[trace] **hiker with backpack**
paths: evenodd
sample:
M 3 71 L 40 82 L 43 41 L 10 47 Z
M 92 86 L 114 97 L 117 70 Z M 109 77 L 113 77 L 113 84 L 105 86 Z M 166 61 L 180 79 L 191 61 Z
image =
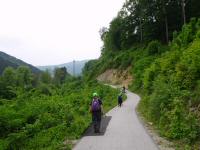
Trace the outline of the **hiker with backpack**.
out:
M 96 133 L 100 133 L 101 117 L 103 110 L 102 105 L 102 101 L 98 98 L 98 94 L 97 93 L 93 93 L 93 97 L 92 101 L 90 105 L 90 111 L 92 114 L 92 120 L 95 134 Z
M 118 96 L 118 107 L 121 107 L 122 105 L 123 99 L 122 98 L 122 94 L 121 92 Z
M 122 88 L 122 91 L 121 91 L 124 95 L 126 93 L 126 89 L 124 85 Z

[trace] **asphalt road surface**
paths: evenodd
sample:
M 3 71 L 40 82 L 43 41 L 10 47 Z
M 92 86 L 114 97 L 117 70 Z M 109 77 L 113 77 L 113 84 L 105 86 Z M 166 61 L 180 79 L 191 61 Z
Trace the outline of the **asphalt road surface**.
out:
M 80 140 L 75 146 L 72 150 L 158 150 L 158 148 L 146 131 L 143 126 L 138 117 L 135 110 L 138 103 L 140 99 L 140 97 L 135 94 L 128 91 L 127 92 L 127 100 L 123 103 L 122 107 L 116 107 L 111 110 L 103 117 L 101 125 L 101 133 L 97 134 L 94 133 L 92 127 L 89 128 Z M 117 97 L 116 100 L 117 102 Z

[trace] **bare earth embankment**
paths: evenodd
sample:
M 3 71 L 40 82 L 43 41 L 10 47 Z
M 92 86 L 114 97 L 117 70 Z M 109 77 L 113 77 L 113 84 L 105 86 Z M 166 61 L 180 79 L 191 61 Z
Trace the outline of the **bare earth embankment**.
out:
M 133 79 L 130 73 L 130 68 L 128 68 L 128 69 L 124 71 L 120 71 L 116 69 L 110 69 L 106 71 L 97 77 L 97 79 L 98 81 L 113 85 L 117 85 L 126 86 L 124 87 L 128 88 L 128 84 L 130 84 L 131 83 Z

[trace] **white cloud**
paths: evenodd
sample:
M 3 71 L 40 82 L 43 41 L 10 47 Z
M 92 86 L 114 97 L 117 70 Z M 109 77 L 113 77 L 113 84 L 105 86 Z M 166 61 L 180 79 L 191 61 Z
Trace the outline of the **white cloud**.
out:
M 74 59 L 78 60 L 90 58 L 96 58 L 100 56 L 100 51 L 101 43 L 98 31 L 103 26 L 109 26 L 109 22 L 116 16 L 123 4 L 124 0 L 0 0 L 0 17 L 1 21 L 0 26 L 0 50 L 4 51 L 29 63 L 36 65 L 46 65 L 63 63 Z

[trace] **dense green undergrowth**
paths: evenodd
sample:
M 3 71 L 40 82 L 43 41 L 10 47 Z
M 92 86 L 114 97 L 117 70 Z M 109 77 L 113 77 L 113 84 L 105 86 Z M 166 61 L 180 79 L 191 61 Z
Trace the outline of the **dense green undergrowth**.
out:
M 133 83 L 133 89 L 140 90 L 143 96 L 142 100 L 139 105 L 139 111 L 149 120 L 153 122 L 160 131 L 161 134 L 171 139 L 181 140 L 182 142 L 191 146 L 196 144 L 194 143 L 199 140 L 200 130 L 200 118 L 199 116 L 200 112 L 198 108 L 200 105 L 199 97 L 200 63 L 200 40 L 199 36 L 200 26 L 200 20 L 193 19 L 189 24 L 184 26 L 182 31 L 178 34 L 175 33 L 173 42 L 169 46 L 169 50 L 161 56 L 152 61 L 150 65 L 142 68 L 143 72 L 141 78 L 138 79 L 142 82 L 140 86 L 138 86 Z M 138 71 L 136 69 L 134 73 Z M 183 147 L 180 147 L 181 150 Z
M 51 150 L 58 149 L 71 149 L 72 141 L 80 137 L 90 124 L 91 120 L 91 115 L 89 112 L 89 105 L 92 98 L 92 93 L 97 92 L 102 100 L 103 101 L 104 111 L 107 111 L 116 105 L 116 99 L 118 91 L 107 86 L 99 84 L 95 81 L 91 81 L 87 83 L 80 78 L 73 78 L 69 77 L 61 84 L 57 85 L 52 82 L 47 84 L 41 83 L 37 87 L 32 86 L 27 88 L 23 86 L 9 87 L 5 90 L 1 90 L 2 95 L 0 101 L 0 150 L 8 150 L 51 149 Z M 4 79 L 10 78 L 10 72 L 6 76 L 5 73 L 1 79 L 2 86 Z M 7 97 L 10 93 L 14 93 L 12 98 Z
M 89 77 L 94 77 L 110 68 L 116 68 L 122 70 L 131 66 L 131 73 L 133 77 L 133 82 L 129 87 L 129 89 L 138 93 L 143 96 L 138 109 L 147 120 L 153 122 L 154 126 L 159 130 L 161 135 L 174 140 L 182 144 L 178 144 L 177 149 L 198 149 L 200 145 L 198 143 L 200 136 L 200 68 L 200 20 L 192 19 L 190 23 L 183 26 L 182 30 L 178 33 L 174 31 L 172 42 L 167 45 L 163 45 L 157 41 L 153 41 L 148 44 L 134 46 L 127 50 L 115 51 L 110 51 L 108 50 L 104 52 L 99 60 L 95 60 L 90 64 L 89 62 L 87 68 L 93 68 L 100 67 L 98 71 L 94 69 L 88 73 L 87 71 Z

